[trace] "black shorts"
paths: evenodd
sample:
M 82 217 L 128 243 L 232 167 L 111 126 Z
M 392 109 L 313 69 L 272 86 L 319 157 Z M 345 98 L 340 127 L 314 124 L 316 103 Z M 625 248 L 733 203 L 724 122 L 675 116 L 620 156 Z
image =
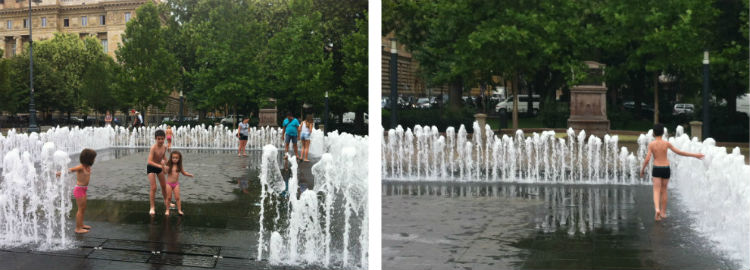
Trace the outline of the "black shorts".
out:
M 654 166 L 652 170 L 652 177 L 657 177 L 667 179 L 669 179 L 671 174 L 671 171 L 669 166 Z
M 244 140 L 248 140 L 248 136 L 246 135 L 241 135 L 240 133 L 239 140 L 243 141 Z
M 162 172 L 162 168 L 153 166 L 151 165 L 147 165 L 147 174 L 148 174 L 152 173 L 159 174 Z

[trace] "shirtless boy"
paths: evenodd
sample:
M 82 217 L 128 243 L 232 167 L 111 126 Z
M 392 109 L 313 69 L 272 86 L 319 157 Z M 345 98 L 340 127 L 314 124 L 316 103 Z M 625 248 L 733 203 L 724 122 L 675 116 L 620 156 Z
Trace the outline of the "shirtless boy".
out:
M 164 170 L 166 162 L 165 155 L 166 151 L 166 147 L 164 144 L 166 133 L 162 130 L 157 130 L 155 133 L 155 137 L 156 143 L 151 148 L 147 160 L 147 174 L 150 184 L 150 191 L 149 195 L 150 203 L 149 215 L 155 215 L 155 204 L 154 204 L 156 188 L 156 178 L 158 178 L 165 205 L 167 205 L 166 198 L 167 197 Z
M 652 172 L 653 182 L 653 196 L 655 212 L 655 220 L 658 221 L 666 217 L 667 195 L 667 187 L 671 173 L 669 165 L 670 165 L 667 155 L 668 149 L 679 155 L 684 156 L 694 157 L 699 159 L 703 159 L 704 155 L 699 153 L 694 153 L 684 152 L 676 148 L 667 141 L 661 138 L 664 132 L 664 126 L 661 124 L 656 124 L 653 128 L 653 133 L 656 139 L 648 144 L 648 152 L 641 169 L 640 174 L 642 178 L 645 170 L 653 154 L 654 159 Z

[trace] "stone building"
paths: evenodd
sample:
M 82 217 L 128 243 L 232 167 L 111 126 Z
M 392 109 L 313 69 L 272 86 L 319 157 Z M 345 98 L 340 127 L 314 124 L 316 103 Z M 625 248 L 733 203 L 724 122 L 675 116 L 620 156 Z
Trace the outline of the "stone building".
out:
M 398 44 L 398 95 L 403 96 L 426 97 L 443 95 L 448 95 L 449 91 L 448 85 L 434 86 L 427 86 L 425 80 L 419 76 L 419 63 L 406 48 L 403 44 Z M 381 37 L 381 80 L 382 96 L 386 97 L 390 95 L 390 72 L 391 50 L 391 40 L 393 37 L 393 33 L 389 33 L 388 35 Z M 481 95 L 482 91 L 479 85 L 464 90 L 463 95 L 475 97 Z M 494 80 L 498 87 L 505 85 L 511 84 L 502 80 L 499 76 L 495 76 Z M 485 90 L 485 95 L 491 95 L 492 89 Z
M 82 37 L 87 36 L 94 36 L 100 40 L 105 52 L 114 58 L 116 49 L 121 42 L 121 36 L 125 30 L 127 21 L 134 18 L 136 8 L 150 0 L 43 0 L 32 2 L 32 18 L 31 23 L 34 41 L 51 39 L 56 32 L 69 33 L 75 33 Z M 0 0 L 0 46 L 4 51 L 3 57 L 11 57 L 22 52 L 23 48 L 29 41 L 28 0 Z

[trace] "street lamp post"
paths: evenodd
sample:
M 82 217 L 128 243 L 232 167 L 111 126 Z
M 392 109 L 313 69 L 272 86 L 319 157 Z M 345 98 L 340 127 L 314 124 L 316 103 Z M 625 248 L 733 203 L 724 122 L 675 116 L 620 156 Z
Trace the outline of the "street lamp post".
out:
M 325 106 L 324 125 L 324 131 L 325 133 L 326 129 L 330 129 L 328 121 L 329 121 L 329 104 L 328 91 L 326 91 L 325 94 Z
M 29 114 L 30 112 L 29 119 L 29 132 L 41 132 L 36 122 L 36 112 L 34 100 L 33 75 L 33 49 L 32 26 L 32 9 L 31 4 L 32 0 L 29 0 L 29 17 L 28 22 L 29 32 L 29 36 L 30 68 L 30 95 Z
M 703 112 L 702 135 L 704 139 L 710 137 L 710 105 L 709 72 L 709 54 L 708 50 L 704 51 L 703 68 L 703 91 L 702 95 L 703 99 Z
M 178 122 L 180 122 L 180 124 L 183 120 L 183 103 L 184 101 L 183 92 L 182 89 L 179 93 L 179 99 L 180 103 L 179 110 L 179 115 Z
M 391 128 L 396 128 L 397 124 L 398 97 L 397 93 L 398 63 L 397 39 L 393 38 L 389 41 L 391 41 L 391 47 L 390 54 L 391 52 L 390 67 L 390 91 L 391 113 Z

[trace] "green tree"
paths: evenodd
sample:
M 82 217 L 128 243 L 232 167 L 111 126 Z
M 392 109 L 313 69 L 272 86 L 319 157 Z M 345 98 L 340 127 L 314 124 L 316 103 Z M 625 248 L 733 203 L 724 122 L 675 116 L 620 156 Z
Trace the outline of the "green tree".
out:
M 292 1 L 291 7 L 292 14 L 288 19 L 287 25 L 273 36 L 269 41 L 268 48 L 270 52 L 268 58 L 269 71 L 272 89 L 280 107 L 289 110 L 300 108 L 303 103 L 310 104 L 317 108 L 321 108 L 324 100 L 324 92 L 332 88 L 332 58 L 326 46 L 322 33 L 322 21 L 321 14 L 316 11 L 311 11 L 312 2 L 303 0 Z
M 144 111 L 147 106 L 156 106 L 163 107 L 168 95 L 177 86 L 180 69 L 176 58 L 168 49 L 165 37 L 166 28 L 162 25 L 157 8 L 152 2 L 148 2 L 136 10 L 136 17 L 128 22 L 123 38 L 123 43 L 116 52 L 117 58 L 123 68 L 122 72 L 123 90 L 130 93 L 130 103 Z
M 196 50 L 196 59 L 197 65 L 189 75 L 196 90 L 194 93 L 203 96 L 198 102 L 198 107 L 205 110 L 228 105 L 235 110 L 238 106 L 242 109 L 248 103 L 256 104 L 265 101 L 260 98 L 266 84 L 263 67 L 262 52 L 265 48 L 266 41 L 265 37 L 266 27 L 264 23 L 257 20 L 258 16 L 248 16 L 248 14 L 256 14 L 255 6 L 242 1 L 201 1 L 197 8 L 198 12 L 193 15 L 189 31 L 193 34 Z
M 347 109 L 356 112 L 355 124 L 364 126 L 364 114 L 367 110 L 368 76 L 368 52 L 367 48 L 368 42 L 367 14 L 363 18 L 356 21 L 357 26 L 356 31 L 344 37 L 342 52 L 343 57 L 342 61 L 344 69 L 342 80 L 344 85 L 335 93 L 334 97 L 338 102 L 346 104 Z

